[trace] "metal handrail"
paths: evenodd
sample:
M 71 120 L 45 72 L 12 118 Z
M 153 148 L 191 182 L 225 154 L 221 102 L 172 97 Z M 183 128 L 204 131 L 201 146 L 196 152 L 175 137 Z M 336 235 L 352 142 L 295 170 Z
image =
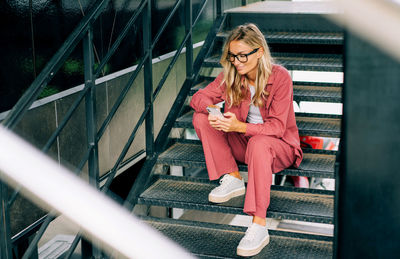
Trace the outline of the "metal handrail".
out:
M 79 226 L 86 238 L 100 242 L 107 252 L 114 253 L 127 258 L 194 258 L 189 253 L 134 217 L 130 212 L 124 209 L 108 197 L 100 193 L 94 188 L 88 185 L 79 178 L 73 175 L 66 169 L 60 166 L 55 162 L 5 128 L 0 125 L 0 142 L 4 145 L 0 145 L 0 173 L 1 179 L 11 185 L 22 186 L 23 193 L 39 206 L 53 209 L 66 216 L 69 221 Z M 11 161 L 18 161 L 21 155 L 25 158 L 24 163 L 14 163 Z M 43 185 L 41 179 L 46 179 L 49 184 Z M 151 247 L 157 247 L 157 249 L 148 249 Z M 95 219 L 90 215 L 96 215 Z M 70 193 L 72 188 L 74 192 Z

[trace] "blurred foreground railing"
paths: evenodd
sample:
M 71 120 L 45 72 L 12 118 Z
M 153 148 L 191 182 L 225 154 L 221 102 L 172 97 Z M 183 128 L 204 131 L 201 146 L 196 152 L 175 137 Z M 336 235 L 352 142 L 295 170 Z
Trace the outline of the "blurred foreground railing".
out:
M 38 205 L 48 210 L 54 210 L 58 213 L 63 215 L 74 224 L 80 227 L 83 235 L 87 238 L 100 244 L 102 249 L 119 257 L 134 258 L 192 258 L 190 254 L 149 227 L 142 223 L 121 206 L 59 165 L 0 125 L 0 179 L 12 186 L 19 186 L 24 195 Z M 24 157 L 24 163 L 19 162 L 20 156 Z

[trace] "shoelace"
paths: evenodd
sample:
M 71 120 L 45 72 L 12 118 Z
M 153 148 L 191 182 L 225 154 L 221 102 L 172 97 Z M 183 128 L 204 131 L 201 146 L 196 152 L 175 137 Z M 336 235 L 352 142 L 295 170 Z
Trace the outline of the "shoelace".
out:
M 226 189 L 229 184 L 231 181 L 231 179 L 229 177 L 225 176 L 224 177 L 220 179 L 219 184 L 220 182 L 220 186 L 216 187 L 219 189 Z
M 245 234 L 244 239 L 245 239 L 250 241 L 254 239 L 256 234 L 256 230 L 254 225 L 251 225 L 247 230 Z

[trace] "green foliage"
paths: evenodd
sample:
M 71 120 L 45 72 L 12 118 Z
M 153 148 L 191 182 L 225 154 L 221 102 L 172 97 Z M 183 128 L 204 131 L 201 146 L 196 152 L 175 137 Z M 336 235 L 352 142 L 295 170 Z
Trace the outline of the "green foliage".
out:
M 67 75 L 83 75 L 84 68 L 82 60 L 70 59 L 68 59 L 64 64 L 64 65 L 62 68 L 62 72 L 66 74 Z
M 47 85 L 41 93 L 38 98 L 39 99 L 44 98 L 50 96 L 59 92 L 59 91 L 55 86 Z

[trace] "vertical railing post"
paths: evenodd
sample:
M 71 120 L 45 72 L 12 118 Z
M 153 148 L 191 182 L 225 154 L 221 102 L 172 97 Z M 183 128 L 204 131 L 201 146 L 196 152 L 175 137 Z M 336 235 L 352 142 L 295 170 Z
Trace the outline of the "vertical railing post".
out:
M 85 97 L 86 124 L 87 140 L 87 148 L 91 149 L 88 161 L 88 165 L 89 183 L 93 186 L 97 188 L 99 187 L 98 181 L 99 177 L 98 146 L 96 140 L 97 129 L 96 116 L 96 103 L 94 69 L 93 71 L 94 63 L 93 40 L 93 29 L 91 26 L 83 40 L 84 73 L 85 86 L 90 88 Z M 86 240 L 82 240 L 82 254 L 83 258 L 100 258 L 100 251 L 94 247 Z
M 1 212 L 0 219 L 0 254 L 0 258 L 12 258 L 11 240 L 10 225 L 10 221 L 8 205 L 8 186 L 0 180 L 0 200 L 1 204 L 0 214 Z
M 153 156 L 154 152 L 154 127 L 153 104 L 152 105 L 153 97 L 153 87 L 152 64 L 152 51 L 151 44 L 152 46 L 151 13 L 151 2 L 152 1 L 148 0 L 146 6 L 143 10 L 142 18 L 143 36 L 143 45 L 142 52 L 143 56 L 147 55 L 146 59 L 144 63 L 144 91 L 145 107 L 150 104 L 149 110 L 146 116 L 145 124 L 146 138 L 146 155 L 149 157 Z
M 84 68 L 85 86 L 90 88 L 85 97 L 86 117 L 87 139 L 87 146 L 92 150 L 89 157 L 88 161 L 88 165 L 89 177 L 90 184 L 98 188 L 99 169 L 98 152 L 97 144 L 96 139 L 97 130 L 96 115 L 96 95 L 94 72 L 93 68 L 94 66 L 93 38 L 93 30 L 91 27 L 83 40 L 84 62 Z
M 186 0 L 185 3 L 185 33 L 189 35 L 188 39 L 186 43 L 186 76 L 187 78 L 191 78 L 193 73 L 193 52 L 192 31 L 192 25 L 193 21 L 192 16 L 192 0 Z
M 242 0 L 242 6 L 246 6 L 247 4 L 247 0 Z
M 222 0 L 216 0 L 216 11 L 217 17 L 221 16 L 222 14 Z

